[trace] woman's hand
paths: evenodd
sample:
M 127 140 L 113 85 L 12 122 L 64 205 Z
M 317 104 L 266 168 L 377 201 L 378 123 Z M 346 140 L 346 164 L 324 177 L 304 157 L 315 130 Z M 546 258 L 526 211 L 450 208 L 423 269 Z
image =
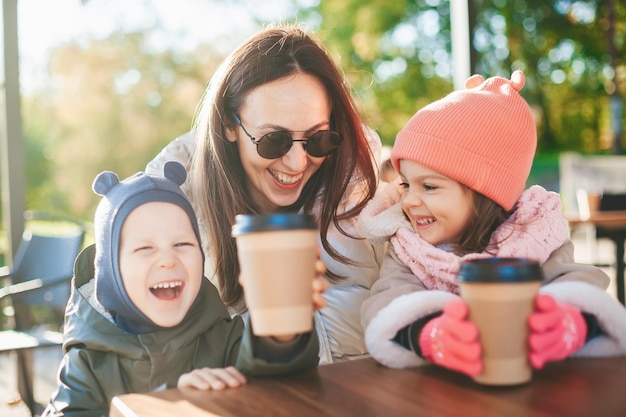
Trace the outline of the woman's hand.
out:
M 196 369 L 179 377 L 177 385 L 178 388 L 193 388 L 201 390 L 222 390 L 226 388 L 236 388 L 246 383 L 247 381 L 244 375 L 238 370 L 232 366 L 225 368 L 206 368 Z
M 326 272 L 327 269 L 325 264 L 319 257 L 315 264 L 315 268 L 316 276 L 312 282 L 313 290 L 313 307 L 315 311 L 324 308 L 327 304 L 327 300 L 323 297 L 323 293 L 328 289 L 329 285 L 327 279 L 323 276 Z

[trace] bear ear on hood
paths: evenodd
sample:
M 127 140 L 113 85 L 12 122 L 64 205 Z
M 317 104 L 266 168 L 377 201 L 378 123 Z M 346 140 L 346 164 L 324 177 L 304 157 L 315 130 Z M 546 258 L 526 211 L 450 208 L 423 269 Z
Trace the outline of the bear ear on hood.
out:
M 119 183 L 119 178 L 115 173 L 108 171 L 104 171 L 99 174 L 94 180 L 92 187 L 93 191 L 97 194 L 103 196 L 107 194 L 109 190 Z
M 187 174 L 185 169 L 182 164 L 176 161 L 169 161 L 164 164 L 164 176 L 175 183 L 180 186 L 185 182 Z

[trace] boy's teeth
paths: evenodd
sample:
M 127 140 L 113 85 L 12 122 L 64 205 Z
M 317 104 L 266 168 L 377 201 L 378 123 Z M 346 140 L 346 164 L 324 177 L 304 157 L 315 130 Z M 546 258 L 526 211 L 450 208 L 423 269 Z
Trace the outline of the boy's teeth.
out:
M 180 281 L 176 281 L 172 282 L 167 282 L 158 284 L 150 288 L 156 289 L 167 288 L 173 288 L 178 287 L 182 285 L 182 282 Z
M 150 288 L 151 293 L 156 297 L 161 300 L 173 300 L 177 298 L 181 294 L 183 285 L 182 281 L 170 281 L 168 282 L 160 283 Z

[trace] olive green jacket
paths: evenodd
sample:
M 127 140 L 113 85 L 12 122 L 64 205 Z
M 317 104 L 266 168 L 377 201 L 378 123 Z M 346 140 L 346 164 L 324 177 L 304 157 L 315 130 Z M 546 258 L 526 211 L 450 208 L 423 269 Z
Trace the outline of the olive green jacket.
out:
M 246 375 L 275 375 L 315 366 L 318 362 L 318 342 L 315 332 L 298 338 L 295 343 L 281 344 L 268 339 L 254 337 L 241 317 L 231 318 L 215 287 L 206 280 L 199 297 L 182 323 L 175 327 L 144 334 L 131 334 L 116 326 L 107 312 L 95 301 L 93 261 L 94 247 L 90 246 L 77 257 L 71 295 L 66 309 L 64 335 L 64 357 L 59 367 L 58 387 L 42 417 L 73 416 L 108 416 L 110 400 L 118 394 L 148 392 L 175 386 L 180 375 L 200 367 L 220 367 L 235 366 Z M 278 358 L 273 361 L 259 356 Z

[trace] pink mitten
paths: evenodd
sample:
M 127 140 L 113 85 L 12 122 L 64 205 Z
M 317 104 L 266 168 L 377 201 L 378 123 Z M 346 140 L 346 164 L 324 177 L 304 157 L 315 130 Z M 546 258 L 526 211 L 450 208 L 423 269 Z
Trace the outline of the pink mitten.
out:
M 472 376 L 478 375 L 482 372 L 481 346 L 478 340 L 478 330 L 475 324 L 468 320 L 468 307 L 462 299 L 454 299 L 447 302 L 442 315 L 431 320 L 425 325 L 420 334 L 418 342 L 423 355 L 429 361 L 444 367 Z
M 530 335 L 529 339 L 530 351 L 530 362 L 534 368 L 541 369 L 546 362 L 564 359 L 582 347 L 586 341 L 587 325 L 580 311 L 572 305 L 559 303 L 551 296 L 547 294 L 538 294 L 535 299 L 535 310 L 529 318 Z

